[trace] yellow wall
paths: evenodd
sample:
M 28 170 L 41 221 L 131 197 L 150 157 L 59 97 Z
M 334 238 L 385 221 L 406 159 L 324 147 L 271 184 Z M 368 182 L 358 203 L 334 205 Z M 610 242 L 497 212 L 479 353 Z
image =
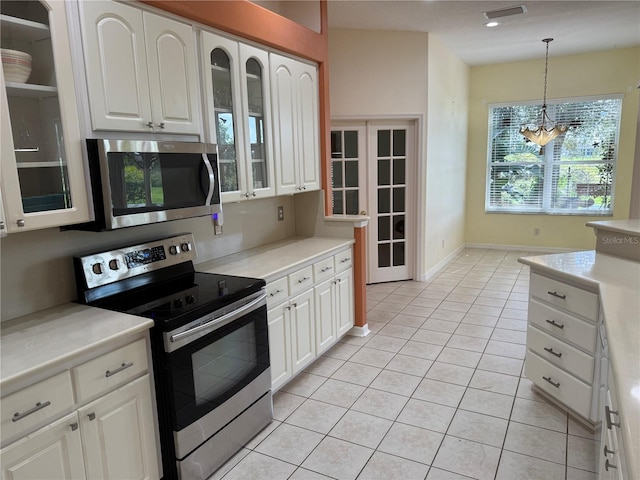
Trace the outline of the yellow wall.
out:
M 544 79 L 544 59 L 528 61 L 472 67 L 470 76 L 466 219 L 466 244 L 489 244 L 580 249 L 592 249 L 596 245 L 592 229 L 584 227 L 587 221 L 598 220 L 624 219 L 628 218 L 634 155 L 639 93 L 637 87 L 640 76 L 640 48 L 626 48 L 585 54 L 559 57 L 550 56 L 547 95 L 548 99 L 610 94 L 624 94 L 615 183 L 614 217 L 488 214 L 484 212 L 486 175 L 488 124 L 488 104 L 541 99 Z M 534 228 L 539 228 L 539 235 L 534 235 Z

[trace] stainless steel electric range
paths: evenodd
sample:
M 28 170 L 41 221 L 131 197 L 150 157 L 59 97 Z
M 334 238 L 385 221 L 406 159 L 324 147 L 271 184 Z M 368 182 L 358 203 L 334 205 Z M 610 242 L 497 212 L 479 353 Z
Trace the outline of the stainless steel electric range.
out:
M 192 234 L 183 234 L 150 242 L 74 257 L 79 302 L 106 309 L 152 318 L 155 324 L 150 333 L 164 475 L 166 479 L 205 479 L 272 420 L 272 408 L 265 284 L 265 280 L 196 272 L 193 265 L 196 255 L 194 240 Z

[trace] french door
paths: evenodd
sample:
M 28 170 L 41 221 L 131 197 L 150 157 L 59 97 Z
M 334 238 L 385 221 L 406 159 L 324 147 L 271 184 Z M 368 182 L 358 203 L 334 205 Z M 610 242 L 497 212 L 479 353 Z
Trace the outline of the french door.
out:
M 414 184 L 416 156 L 416 139 L 414 121 L 369 121 L 357 123 L 334 123 L 332 127 L 332 162 L 333 214 L 355 214 L 366 212 L 370 217 L 368 232 L 367 251 L 368 256 L 367 283 L 374 283 L 412 279 L 415 260 L 415 203 Z

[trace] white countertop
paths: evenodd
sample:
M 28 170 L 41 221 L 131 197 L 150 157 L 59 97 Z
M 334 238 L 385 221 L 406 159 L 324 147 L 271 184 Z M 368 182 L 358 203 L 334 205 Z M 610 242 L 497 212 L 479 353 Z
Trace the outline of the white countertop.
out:
M 597 230 L 605 230 L 625 234 L 636 235 L 640 235 L 640 220 L 635 220 L 621 220 L 599 221 L 594 221 L 586 223 L 586 226 L 591 227 Z
M 243 276 L 261 278 L 268 282 L 293 272 L 309 263 L 312 259 L 317 260 L 334 254 L 349 247 L 354 243 L 353 239 L 317 237 L 294 237 L 282 241 L 269 244 L 195 265 L 196 270 L 201 272 Z
M 640 263 L 625 259 L 592 251 L 576 252 L 519 258 L 520 262 L 530 266 L 536 271 L 558 277 L 599 290 L 610 357 L 619 408 L 624 419 L 622 427 L 629 478 L 640 478 Z
M 88 354 L 108 345 L 144 332 L 153 326 L 153 320 L 74 303 L 68 303 L 5 322 L 1 325 L 0 346 L 0 387 L 4 396 L 13 385 L 32 378 L 39 381 L 38 376 L 73 359 Z

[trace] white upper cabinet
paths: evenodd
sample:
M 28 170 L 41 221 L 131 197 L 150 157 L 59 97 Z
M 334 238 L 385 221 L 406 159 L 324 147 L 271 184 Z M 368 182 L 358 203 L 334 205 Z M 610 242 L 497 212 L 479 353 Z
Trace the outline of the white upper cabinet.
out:
M 1 177 L 6 229 L 9 233 L 57 226 L 88 221 L 90 217 L 88 202 L 74 79 L 71 63 L 71 52 L 65 6 L 65 2 L 28 2 L 3 0 L 0 4 L 1 48 L 12 57 L 6 62 L 14 64 L 6 72 L 0 71 Z
M 273 111 L 273 126 L 276 181 L 276 191 L 278 195 L 295 193 L 320 189 L 319 146 L 319 124 L 317 67 L 300 61 L 272 53 L 270 57 L 271 83 Z
M 269 57 L 266 51 L 211 33 L 204 30 L 201 34 L 203 78 L 206 101 L 206 119 L 205 138 L 210 142 L 218 145 L 220 175 L 223 200 L 230 201 L 275 196 L 270 123 Z
M 201 129 L 194 34 L 192 26 L 124 4 L 106 1 L 80 2 L 84 49 L 92 126 L 94 130 L 107 130 L 185 134 L 199 134 Z

